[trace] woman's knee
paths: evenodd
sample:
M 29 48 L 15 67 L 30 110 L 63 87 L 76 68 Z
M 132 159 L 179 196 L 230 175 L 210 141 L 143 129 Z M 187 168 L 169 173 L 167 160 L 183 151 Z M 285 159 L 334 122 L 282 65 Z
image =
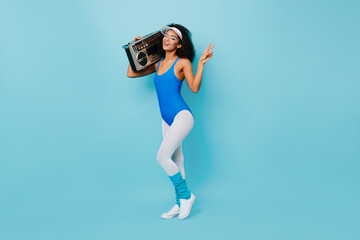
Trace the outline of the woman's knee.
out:
M 177 165 L 178 163 L 180 164 L 184 162 L 184 157 L 182 151 L 176 151 L 173 155 L 173 159 L 175 163 L 176 161 Z
M 160 165 L 165 162 L 169 159 L 169 157 L 165 152 L 160 149 L 158 152 L 157 156 L 157 160 Z

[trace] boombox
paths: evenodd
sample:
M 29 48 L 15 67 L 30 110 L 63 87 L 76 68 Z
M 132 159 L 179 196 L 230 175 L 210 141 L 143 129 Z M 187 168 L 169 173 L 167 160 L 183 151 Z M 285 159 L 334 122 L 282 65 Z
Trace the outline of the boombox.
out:
M 131 42 L 123 46 L 126 52 L 130 64 L 133 71 L 138 71 L 142 70 L 146 68 L 152 64 L 160 60 L 161 56 L 160 52 L 162 49 L 162 35 L 161 30 L 147 35 L 137 41 Z

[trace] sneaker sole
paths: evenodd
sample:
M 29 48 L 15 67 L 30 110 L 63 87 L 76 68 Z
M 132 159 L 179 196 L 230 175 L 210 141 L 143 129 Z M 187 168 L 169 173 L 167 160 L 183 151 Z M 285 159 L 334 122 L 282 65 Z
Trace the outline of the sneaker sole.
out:
M 180 214 L 176 214 L 172 215 L 161 215 L 161 218 L 166 219 L 170 219 L 175 217 L 179 215 Z

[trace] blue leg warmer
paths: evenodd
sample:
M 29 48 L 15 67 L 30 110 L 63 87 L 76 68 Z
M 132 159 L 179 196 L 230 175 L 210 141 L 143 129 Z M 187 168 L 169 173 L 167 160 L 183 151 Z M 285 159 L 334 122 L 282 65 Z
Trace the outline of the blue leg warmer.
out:
M 185 180 L 183 179 L 181 174 L 180 171 L 179 172 L 172 176 L 169 176 L 169 177 L 173 184 L 175 188 L 175 190 L 179 196 L 179 198 L 184 199 L 188 199 L 191 197 L 191 193 L 188 189 Z M 180 206 L 180 203 L 179 204 Z

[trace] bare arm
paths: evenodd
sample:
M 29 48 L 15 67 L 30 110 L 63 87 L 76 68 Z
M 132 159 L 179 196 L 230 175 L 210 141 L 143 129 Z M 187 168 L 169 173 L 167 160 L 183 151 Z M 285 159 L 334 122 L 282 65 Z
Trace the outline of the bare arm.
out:
M 194 77 L 190 60 L 186 59 L 184 62 L 184 66 L 183 70 L 185 78 L 191 90 L 191 91 L 195 92 L 195 93 L 199 91 L 201 85 L 202 77 L 203 72 L 205 63 L 213 56 L 212 48 L 213 50 L 214 44 L 211 48 L 211 42 L 199 60 L 197 69 L 196 73 Z
M 129 63 L 128 69 L 127 76 L 131 78 L 133 78 L 145 76 L 150 74 L 156 72 L 155 64 L 152 65 L 143 70 L 136 72 L 133 71 Z

